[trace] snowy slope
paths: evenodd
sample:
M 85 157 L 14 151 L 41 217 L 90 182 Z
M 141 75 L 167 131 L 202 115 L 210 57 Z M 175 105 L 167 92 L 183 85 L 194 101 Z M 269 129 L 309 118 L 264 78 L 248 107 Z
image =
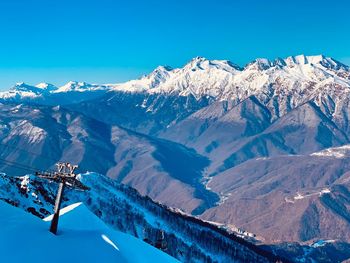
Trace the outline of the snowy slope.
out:
M 113 230 L 108 227 L 94 215 L 82 204 L 75 204 L 65 209 L 65 213 L 60 217 L 60 230 L 57 236 L 51 234 L 48 230 L 49 223 L 41 220 L 31 215 L 0 201 L 0 211 L 1 215 L 0 222 L 1 233 L 0 238 L 0 258 L 1 262 L 43 262 L 48 260 L 51 262 L 178 262 L 166 254 L 143 242 L 129 235 Z
M 93 91 L 100 90 L 105 90 L 109 88 L 108 86 L 104 85 L 90 84 L 85 82 L 81 82 L 71 81 L 66 84 L 52 91 L 52 93 L 60 93 L 76 91 L 81 92 Z
M 149 244 L 156 245 L 159 239 L 159 233 L 163 232 L 165 251 L 183 262 L 211 262 L 210 260 L 221 262 L 235 262 L 233 261 L 255 262 L 264 260 L 254 255 L 253 251 L 263 255 L 273 262 L 277 259 L 267 252 L 263 253 L 261 249 L 240 239 L 236 235 L 244 235 L 243 229 L 236 229 L 231 225 L 218 229 L 219 223 L 210 223 L 188 216 L 177 209 L 168 209 L 153 202 L 149 199 L 138 195 L 136 191 L 122 185 L 117 184 L 108 178 L 92 173 L 79 176 L 91 189 L 88 193 L 66 189 L 64 204 L 69 204 L 78 201 L 84 201 L 88 208 L 111 227 L 143 239 Z M 26 176 L 19 179 L 20 184 L 14 183 L 18 180 L 0 181 L 0 190 L 7 184 L 7 189 L 0 191 L 0 198 L 32 213 L 42 217 L 46 214 L 45 210 L 52 211 L 54 202 L 52 198 L 56 192 L 56 184 L 50 184 L 45 181 L 34 176 Z M 318 262 L 327 258 L 336 260 L 349 258 L 350 254 L 346 251 L 349 245 L 334 239 L 330 244 L 317 239 L 300 245 L 296 243 L 277 244 L 272 247 L 264 246 L 268 250 L 274 249 L 274 255 L 282 255 L 287 258 L 302 262 L 314 259 Z M 304 199 L 296 197 L 293 206 L 301 208 L 307 200 L 313 200 L 317 199 L 321 191 L 325 197 L 330 192 L 320 188 L 318 192 L 306 194 L 302 193 Z M 75 218 L 77 213 L 69 213 L 70 209 L 63 209 L 64 213 L 59 228 L 65 230 L 62 235 L 72 228 L 70 219 L 67 226 L 65 219 L 71 215 Z M 73 227 L 77 230 L 95 228 L 96 218 L 92 217 Z M 117 239 L 112 239 L 109 234 L 108 236 L 120 249 L 121 246 Z M 27 185 L 28 192 L 22 190 L 21 185 Z M 335 194 L 337 190 L 332 188 L 332 197 L 337 198 Z M 283 220 L 287 228 L 294 229 Z M 245 208 L 246 213 L 240 213 L 249 215 L 249 211 Z M 253 235 L 248 239 L 254 241 Z M 279 217 L 273 216 L 278 222 Z M 339 201 L 345 197 L 339 196 Z M 336 223 L 342 226 L 342 221 Z M 288 205 L 292 204 L 283 200 Z M 311 223 L 305 220 L 305 224 Z M 304 254 L 304 250 L 309 252 Z
M 143 240 L 149 244 L 160 248 L 167 253 L 183 262 L 244 262 L 248 261 L 261 262 L 269 262 L 279 258 L 257 246 L 240 238 L 235 234 L 193 217 L 188 216 L 177 209 L 170 209 L 154 202 L 149 197 L 143 197 L 133 189 L 118 183 L 104 176 L 94 173 L 88 173 L 83 175 L 79 175 L 79 179 L 86 185 L 90 187 L 90 191 L 86 192 L 76 191 L 66 188 L 64 196 L 64 205 L 83 201 L 91 211 L 112 228 L 132 235 Z M 0 178 L 0 198 L 13 205 L 21 208 L 41 218 L 45 217 L 48 211 L 53 211 L 54 197 L 57 191 L 57 184 L 48 182 L 35 176 L 15 177 L 3 175 Z

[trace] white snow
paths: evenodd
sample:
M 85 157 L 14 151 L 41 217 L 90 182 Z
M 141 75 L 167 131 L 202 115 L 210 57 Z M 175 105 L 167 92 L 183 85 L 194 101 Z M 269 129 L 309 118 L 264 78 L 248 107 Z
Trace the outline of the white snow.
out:
M 319 240 L 315 242 L 311 245 L 311 247 L 316 248 L 324 246 L 329 243 L 333 243 L 336 241 L 334 240 Z
M 53 91 L 53 93 L 63 93 L 72 91 L 81 92 L 89 91 L 104 90 L 109 88 L 105 85 L 89 84 L 85 82 L 83 82 L 71 81 L 66 84 Z
M 52 91 L 57 89 L 57 87 L 51 84 L 47 83 L 40 83 L 34 86 L 43 90 L 50 91 Z
M 320 194 L 321 197 L 324 193 L 325 194 L 331 193 L 330 189 L 326 188 L 322 190 L 321 190 L 319 194 Z
M 194 58 L 182 68 L 173 69 L 169 67 L 159 66 L 153 72 L 138 79 L 128 81 L 124 83 L 99 85 L 82 82 L 72 81 L 58 88 L 46 83 L 41 83 L 35 86 L 31 86 L 24 83 L 18 83 L 10 91 L 0 92 L 0 98 L 6 99 L 15 98 L 34 98 L 52 94 L 64 94 L 72 91 L 76 92 L 105 91 L 110 90 L 128 92 L 138 92 L 176 94 L 182 96 L 192 95 L 198 99 L 207 96 L 220 100 L 244 99 L 252 95 L 263 94 L 269 94 L 272 85 L 276 85 L 275 93 L 289 95 L 294 94 L 294 106 L 303 103 L 311 95 L 322 91 L 326 92 L 336 84 L 344 88 L 342 92 L 350 92 L 349 67 L 338 62 L 331 58 L 322 55 L 312 56 L 299 55 L 282 59 L 278 58 L 273 61 L 261 58 L 253 61 L 243 68 L 236 65 L 226 60 L 211 60 L 201 57 Z
M 54 262 L 160 262 L 177 262 L 176 260 L 146 243 L 131 236 L 111 229 L 107 226 L 94 215 L 82 204 L 76 204 L 65 209 L 60 218 L 58 235 L 56 236 L 48 231 L 49 223 L 35 217 L 3 202 L 0 202 L 0 262 Z
M 345 158 L 348 156 L 350 156 L 350 145 L 344 145 L 344 146 L 329 148 L 326 149 L 321 151 L 310 154 L 311 156 L 324 157 L 330 157 L 339 158 L 337 159 Z
M 29 189 L 27 189 L 28 183 L 29 185 L 29 181 L 30 179 L 28 175 L 26 175 L 22 177 L 23 179 L 21 182 L 21 188 L 26 188 L 27 190 L 27 193 Z
M 28 142 L 33 144 L 41 142 L 47 137 L 47 132 L 42 128 L 35 126 L 28 120 L 24 120 L 22 121 L 15 121 L 10 123 L 14 128 L 11 132 L 9 137 L 4 140 L 5 144 L 6 143 L 8 139 L 18 136 L 20 136 L 28 139 Z
M 304 199 L 304 196 L 299 193 L 298 192 L 296 196 L 294 196 L 295 201 L 296 200 L 299 200 Z
M 80 202 L 77 203 L 73 204 L 65 207 L 61 209 L 60 210 L 60 216 L 61 216 L 73 210 L 77 207 L 83 204 Z M 45 221 L 51 221 L 53 217 L 53 215 L 51 215 L 43 219 Z
M 310 89 L 310 82 L 323 83 L 324 85 L 328 83 L 336 83 L 346 87 L 350 87 L 350 80 L 337 76 L 336 71 L 349 71 L 348 67 L 330 58 L 321 55 L 315 56 L 310 56 L 301 55 L 273 61 L 265 59 L 257 59 L 250 63 L 243 69 L 225 60 L 208 60 L 202 57 L 197 57 L 192 60 L 182 68 L 172 69 L 159 67 L 148 75 L 137 80 L 133 80 L 120 84 L 114 86 L 114 90 L 132 92 L 167 93 L 177 93 L 183 96 L 191 94 L 197 98 L 205 96 L 212 96 L 218 100 L 237 99 L 243 99 L 249 96 L 264 92 L 268 93 L 270 84 L 277 83 L 281 85 L 280 89 L 285 89 L 286 94 L 294 92 L 295 93 L 301 95 L 305 89 Z M 314 85 L 313 92 L 319 91 L 321 85 Z
M 299 192 L 295 193 L 297 194 L 291 198 L 289 197 L 285 197 L 285 202 L 290 203 L 295 203 L 295 201 L 314 196 L 319 196 L 321 197 L 322 195 L 331 193 L 331 190 L 328 188 L 324 188 L 319 190 L 308 191 L 307 193 L 303 194 Z

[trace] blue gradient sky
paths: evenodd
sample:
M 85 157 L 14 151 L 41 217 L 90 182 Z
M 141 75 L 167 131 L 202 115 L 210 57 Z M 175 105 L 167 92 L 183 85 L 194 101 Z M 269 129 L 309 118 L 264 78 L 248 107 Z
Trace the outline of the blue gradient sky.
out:
M 113 0 L 0 0 L 0 89 L 7 89 L 16 82 L 22 81 L 34 84 L 44 81 L 59 85 L 71 80 L 104 83 L 113 83 L 137 77 L 150 71 L 159 65 L 181 66 L 193 57 L 202 56 L 212 59 L 228 59 L 242 66 L 257 57 L 277 58 L 304 53 L 308 55 L 323 54 L 333 57 L 350 65 L 350 21 L 349 17 L 350 1 L 344 0 L 329 1 L 301 0 L 290 1 L 270 0 L 192 1 L 175 0 L 171 1 L 149 0 L 142 1 L 130 0 L 126 1 Z

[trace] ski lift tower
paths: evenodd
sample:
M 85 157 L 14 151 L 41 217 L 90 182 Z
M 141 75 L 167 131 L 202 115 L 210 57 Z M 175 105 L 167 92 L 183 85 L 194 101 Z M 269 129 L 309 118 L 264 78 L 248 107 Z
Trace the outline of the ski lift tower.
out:
M 64 189 L 66 186 L 74 189 L 86 191 L 90 188 L 80 182 L 76 177 L 75 171 L 78 167 L 77 165 L 73 165 L 67 162 L 60 162 L 56 164 L 57 168 L 57 172 L 36 172 L 36 175 L 41 178 L 47 179 L 47 180 L 55 182 L 59 184 L 55 203 L 54 212 L 50 227 L 50 233 L 57 234 L 58 223 L 60 210 L 61 205 L 63 197 Z

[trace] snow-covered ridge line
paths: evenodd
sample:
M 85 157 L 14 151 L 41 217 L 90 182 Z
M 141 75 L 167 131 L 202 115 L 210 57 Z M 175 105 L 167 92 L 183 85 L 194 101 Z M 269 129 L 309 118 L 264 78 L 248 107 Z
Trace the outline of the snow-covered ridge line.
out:
M 202 96 L 209 96 L 221 99 L 230 99 L 234 97 L 239 97 L 243 94 L 252 94 L 263 91 L 272 83 L 279 83 L 287 88 L 291 86 L 296 82 L 306 82 L 300 89 L 304 89 L 308 82 L 313 82 L 317 83 L 328 80 L 332 83 L 338 83 L 349 86 L 349 68 L 333 59 L 320 56 L 314 57 L 296 56 L 298 57 L 290 57 L 284 60 L 278 59 L 273 62 L 265 59 L 258 59 L 250 63 L 242 69 L 228 61 L 221 60 L 210 60 L 200 57 L 195 58 L 182 68 L 174 69 L 159 67 L 147 76 L 121 84 L 114 86 L 114 90 L 135 92 L 140 91 L 144 91 L 152 93 L 177 93 L 184 96 L 191 94 L 198 98 Z
M 168 93 L 174 93 L 185 96 L 192 94 L 197 98 L 203 96 L 209 96 L 220 99 L 228 99 L 238 95 L 237 93 L 253 94 L 260 91 L 264 91 L 264 87 L 272 83 L 279 83 L 285 86 L 293 86 L 296 82 L 300 87 L 301 92 L 310 82 L 327 84 L 332 83 L 336 83 L 343 86 L 350 87 L 350 68 L 335 59 L 321 55 L 313 56 L 297 55 L 299 56 L 291 56 L 284 59 L 278 58 L 274 60 L 259 58 L 249 63 L 243 68 L 227 60 L 209 60 L 203 57 L 196 57 L 189 62 L 184 67 L 172 69 L 170 66 L 159 66 L 149 74 L 145 75 L 138 79 L 116 84 L 90 84 L 83 82 L 71 81 L 61 87 L 57 87 L 51 84 L 45 83 L 40 83 L 34 86 L 23 83 L 18 83 L 8 91 L 0 92 L 0 98 L 4 99 L 15 98 L 19 99 L 23 97 L 43 97 L 53 94 L 63 94 L 70 92 L 118 91 L 131 92 Z
M 32 102 L 40 104 L 51 105 L 61 105 L 73 103 L 77 103 L 83 101 L 95 98 L 102 95 L 111 89 L 112 85 L 89 84 L 85 82 L 71 81 L 61 87 L 57 87 L 51 84 L 47 83 L 40 83 L 34 86 L 27 84 L 23 82 L 17 83 L 11 88 L 7 91 L 0 92 L 0 100 L 4 101 L 20 103 L 23 102 Z

